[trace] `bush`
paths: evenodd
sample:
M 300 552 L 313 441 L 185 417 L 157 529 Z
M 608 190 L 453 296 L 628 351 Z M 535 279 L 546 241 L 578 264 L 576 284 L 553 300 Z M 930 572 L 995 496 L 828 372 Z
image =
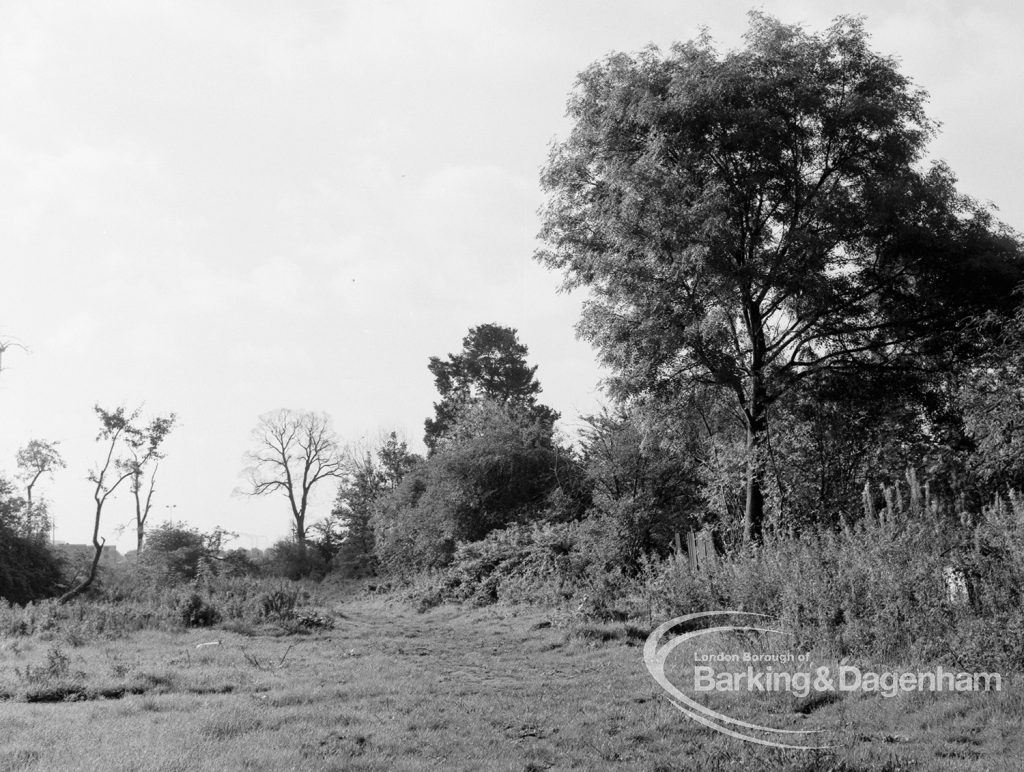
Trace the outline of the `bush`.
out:
M 139 563 L 157 574 L 158 581 L 185 582 L 194 580 L 197 576 L 202 562 L 206 555 L 204 536 L 197 529 L 170 522 L 166 522 L 151 530 L 146 538 L 144 550 L 139 554 Z
M 618 571 L 607 572 L 595 546 L 592 526 L 588 522 L 517 525 L 494 531 L 482 540 L 458 544 L 449 567 L 432 573 L 415 591 L 414 595 L 429 606 L 445 601 L 470 602 L 476 605 L 485 605 L 499 601 L 560 603 L 573 598 L 596 596 L 596 587 L 610 577 L 622 578 Z
M 444 513 L 456 504 L 459 489 L 439 476 L 436 470 L 426 464 L 420 464 L 405 475 L 398 487 L 380 500 L 373 514 L 375 544 L 381 568 L 386 575 L 408 580 L 415 573 L 439 568 L 448 564 L 453 556 L 456 542 L 452 519 Z
M 248 551 L 244 549 L 234 549 L 226 552 L 223 557 L 220 563 L 220 571 L 227 576 L 234 577 L 250 577 L 257 576 L 260 572 L 257 564 L 251 557 Z
M 292 580 L 297 580 L 307 578 L 318 580 L 322 579 L 328 571 L 328 563 L 319 552 L 308 545 L 304 546 L 291 539 L 285 539 L 277 542 L 269 549 L 264 568 L 269 575 Z
M 284 619 L 292 619 L 295 615 L 295 610 L 299 600 L 299 589 L 282 585 L 276 589 L 263 593 L 258 600 L 261 617 L 281 620 Z
M 579 470 L 572 454 L 555 443 L 551 425 L 514 406 L 486 400 L 464 406 L 443 436 L 438 438 L 432 454 L 404 477 L 398 488 L 383 497 L 374 509 L 374 540 L 384 572 L 400 576 L 413 572 L 444 567 L 453 560 L 457 543 L 478 541 L 491 532 L 513 525 L 539 521 L 553 506 L 559 518 L 571 518 L 582 513 L 586 496 L 579 488 Z
M 0 599 L 5 599 L 13 603 L 23 604 L 56 594 L 61 584 L 62 568 L 60 559 L 41 541 L 20 536 L 0 526 Z
M 215 606 L 196 592 L 191 592 L 181 598 L 177 604 L 177 613 L 180 620 L 186 627 L 210 627 L 221 621 L 221 614 Z

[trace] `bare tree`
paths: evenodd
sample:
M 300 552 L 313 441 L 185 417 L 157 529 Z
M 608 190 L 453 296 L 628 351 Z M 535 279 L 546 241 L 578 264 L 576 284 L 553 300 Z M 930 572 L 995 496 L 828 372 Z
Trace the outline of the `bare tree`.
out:
M 293 517 L 296 541 L 304 550 L 306 543 L 306 516 L 312 488 L 320 481 L 329 478 L 341 478 L 346 472 L 336 435 L 331 427 L 330 418 L 324 413 L 283 409 L 260 416 L 252 437 L 256 449 L 247 453 L 245 459 L 247 466 L 244 472 L 249 483 L 245 494 L 257 496 L 280 492 L 287 497 Z
M 110 413 L 96 405 L 94 409 L 101 422 L 101 429 L 96 439 L 107 449 L 102 465 L 90 471 L 88 478 L 94 485 L 93 497 L 95 504 L 92 543 L 95 551 L 86 577 L 59 598 L 59 603 L 65 603 L 83 593 L 94 581 L 105 542 L 99 535 L 102 512 L 107 501 L 120 485 L 134 476 L 139 466 L 147 464 L 157 452 L 160 444 L 169 428 L 155 438 L 150 433 L 154 425 L 163 426 L 172 424 L 175 417 L 154 420 L 148 427 L 140 428 L 137 423 L 142 409 L 137 409 L 128 415 L 123 405 Z M 133 455 L 137 449 L 142 455 Z
M 45 501 L 35 503 L 33 497 L 34 487 L 42 476 L 53 473 L 57 469 L 66 468 L 66 464 L 57 447 L 59 442 L 34 439 L 17 452 L 17 464 L 20 470 L 19 475 L 26 483 L 26 525 L 33 530 L 44 531 L 48 524 Z M 36 524 L 37 516 L 40 522 Z

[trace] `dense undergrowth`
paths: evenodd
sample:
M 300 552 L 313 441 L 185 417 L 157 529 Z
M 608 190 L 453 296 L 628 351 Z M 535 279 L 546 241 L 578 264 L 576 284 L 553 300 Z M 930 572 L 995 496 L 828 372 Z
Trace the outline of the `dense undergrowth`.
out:
M 685 555 L 646 561 L 632 575 L 608 566 L 598 527 L 588 522 L 510 527 L 458 548 L 450 568 L 420 576 L 409 585 L 408 595 L 423 608 L 449 601 L 482 605 L 495 602 L 565 604 L 583 616 L 602 621 L 656 621 L 691 612 L 725 609 L 765 613 L 781 621 L 800 648 L 834 656 L 881 657 L 894 660 L 947 662 L 963 668 L 1024 668 L 1024 499 L 1016 495 L 983 508 L 977 516 L 948 512 L 913 496 L 843 529 L 807 530 L 798 535 L 771 533 L 758 545 L 736 549 L 695 570 Z
M 332 627 L 333 621 L 321 611 L 317 585 L 310 582 L 293 582 L 277 579 L 243 578 L 205 575 L 189 582 L 167 585 L 146 582 L 144 572 L 128 568 L 109 578 L 106 585 L 91 595 L 66 604 L 50 599 L 20 605 L 0 602 L 0 637 L 39 636 L 45 639 L 60 637 L 73 645 L 99 637 L 116 637 L 147 629 L 168 630 L 216 626 L 242 633 L 271 630 L 292 633 Z
M 684 554 L 642 560 L 635 570 L 625 572 L 615 560 L 616 535 L 609 521 L 598 518 L 559 523 L 519 524 L 491 532 L 484 540 L 460 544 L 447 568 L 332 586 L 332 575 L 322 582 L 218 574 L 207 566 L 192 579 L 175 581 L 138 565 L 109 570 L 93 595 L 62 606 L 54 599 L 22 605 L 0 603 L 0 635 L 58 638 L 72 643 L 100 636 L 115 637 L 139 630 L 218 626 L 246 634 L 266 629 L 293 634 L 333 626 L 329 603 L 355 592 L 392 593 L 424 610 L 446 602 L 482 606 L 494 603 L 542 605 L 561 608 L 580 623 L 621 623 L 646 630 L 673 616 L 699 611 L 729 609 L 769 614 L 794 635 L 797 647 L 829 656 L 883 658 L 895 661 L 944 662 L 966 669 L 1024 669 L 1024 497 L 999 498 L 974 515 L 929 501 L 911 478 L 902 496 L 898 488 L 878 513 L 869 506 L 856 523 L 839 528 L 806 529 L 800 533 L 769 532 L 759 544 L 736 547 L 695 568 Z

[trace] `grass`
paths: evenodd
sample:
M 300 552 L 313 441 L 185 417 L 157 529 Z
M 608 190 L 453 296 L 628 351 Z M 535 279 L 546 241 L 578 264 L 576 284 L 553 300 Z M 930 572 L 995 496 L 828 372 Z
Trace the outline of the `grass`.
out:
M 568 613 L 514 607 L 439 606 L 421 614 L 409 605 L 378 597 L 346 601 L 329 608 L 336 627 L 295 636 L 267 629 L 246 634 L 219 628 L 187 631 L 145 630 L 109 638 L 62 635 L 58 632 L 0 638 L 0 770 L 414 770 L 423 769 L 512 770 L 577 769 L 666 770 L 1009 770 L 1024 769 L 1024 690 L 1019 678 L 1000 693 L 882 697 L 859 695 L 797 707 L 750 699 L 734 706 L 738 716 L 768 723 L 827 727 L 836 752 L 778 751 L 733 740 L 689 721 L 671 705 L 643 667 L 641 629 L 623 624 L 577 624 Z

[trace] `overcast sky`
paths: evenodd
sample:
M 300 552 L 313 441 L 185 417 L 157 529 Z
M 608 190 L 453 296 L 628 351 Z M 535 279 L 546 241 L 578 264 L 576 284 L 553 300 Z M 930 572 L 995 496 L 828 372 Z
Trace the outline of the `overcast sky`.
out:
M 458 350 L 468 327 L 489 321 L 516 327 L 536 364 L 545 402 L 562 412 L 568 435 L 600 400 L 593 352 L 573 337 L 580 298 L 555 293 L 560 279 L 531 261 L 541 200 L 537 177 L 552 138 L 566 134 L 565 103 L 577 72 L 605 54 L 690 39 L 705 25 L 724 48 L 738 45 L 751 4 L 744 2 L 481 2 L 253 2 L 61 2 L 0 0 L 0 336 L 21 341 L 31 351 L 8 350 L 0 378 L 0 469 L 13 474 L 15 452 L 31 438 L 58 439 L 69 466 L 45 485 L 61 541 L 86 542 L 91 534 L 91 487 L 85 477 L 99 455 L 93 406 L 144 405 L 147 415 L 176 411 L 181 423 L 168 441 L 152 520 L 174 517 L 207 529 L 217 524 L 242 533 L 241 546 L 265 546 L 288 531 L 286 502 L 233 496 L 256 416 L 280 406 L 327 411 L 346 442 L 396 429 L 418 450 L 435 395 L 427 357 Z M 1004 222 L 1024 228 L 1020 33 L 1024 11 L 1011 2 L 792 2 L 761 5 L 780 19 L 820 29 L 837 13 L 864 13 L 877 50 L 901 56 L 904 71 L 931 94 L 929 113 L 944 124 L 932 154 L 951 163 L 965 192 L 997 204 Z M 101 533 L 124 548 L 133 546 L 130 530 L 119 539 L 113 530 L 133 516 L 126 490 L 108 509 Z M 326 514 L 334 490 L 325 490 L 314 516 Z

